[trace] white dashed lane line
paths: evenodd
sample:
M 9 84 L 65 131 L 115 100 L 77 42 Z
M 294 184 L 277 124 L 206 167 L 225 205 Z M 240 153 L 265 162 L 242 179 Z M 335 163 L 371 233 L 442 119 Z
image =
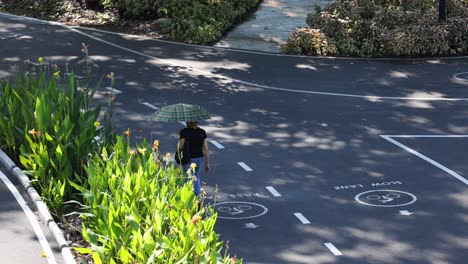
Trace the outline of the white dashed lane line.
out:
M 159 110 L 159 108 L 147 102 L 142 102 L 143 105 L 145 105 L 154 110 Z
M 224 149 L 224 146 L 219 143 L 218 142 L 214 140 L 210 140 L 211 143 L 219 149 Z
M 114 93 L 121 94 L 122 92 L 122 91 L 115 89 L 111 87 L 105 87 L 105 89 Z
M 332 243 L 324 243 L 324 245 L 336 256 L 340 256 L 344 254 L 336 248 Z
M 305 217 L 300 213 L 294 213 L 295 216 L 304 224 L 310 224 L 311 222 Z
M 282 196 L 275 188 L 271 186 L 267 186 L 266 189 L 275 197 L 280 197 Z
M 237 162 L 238 165 L 242 167 L 245 171 L 253 171 L 253 169 L 252 169 L 247 165 L 243 162 Z

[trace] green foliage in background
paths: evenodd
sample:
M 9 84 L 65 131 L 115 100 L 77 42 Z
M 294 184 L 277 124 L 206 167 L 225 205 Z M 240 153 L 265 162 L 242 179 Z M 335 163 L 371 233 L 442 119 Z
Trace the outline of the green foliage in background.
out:
M 83 195 L 83 235 L 92 248 L 77 248 L 79 252 L 93 254 L 95 263 L 129 263 L 159 263 L 163 264 L 176 263 L 223 263 L 230 264 L 241 263 L 241 261 L 221 254 L 222 244 L 214 230 L 216 214 L 207 215 L 193 191 L 191 180 L 177 168 L 167 162 L 158 163 L 154 161 L 154 153 L 145 141 L 134 150 L 130 147 L 128 139 L 119 136 L 115 145 L 91 156 L 86 169 L 88 180 L 86 185 L 76 187 Z
M 114 4 L 119 10 L 121 14 L 127 17 L 140 19 L 145 18 L 149 18 L 153 19 L 160 18 L 166 18 L 163 27 L 164 32 L 170 38 L 190 43 L 207 44 L 212 43 L 220 39 L 225 32 L 231 27 L 242 20 L 247 15 L 254 10 L 260 0 L 159 0 L 114 0 Z
M 293 54 L 315 55 L 332 54 L 343 56 L 379 57 L 431 56 L 468 54 L 468 0 L 447 0 L 447 20 L 438 22 L 438 0 L 338 0 L 321 11 L 308 15 L 307 22 L 309 29 L 306 34 L 304 29 L 296 29 L 290 36 L 288 41 L 283 47 L 283 52 Z M 321 40 L 326 41 L 327 45 L 314 45 L 309 42 L 316 42 Z M 312 30 L 319 30 L 324 36 L 311 35 Z

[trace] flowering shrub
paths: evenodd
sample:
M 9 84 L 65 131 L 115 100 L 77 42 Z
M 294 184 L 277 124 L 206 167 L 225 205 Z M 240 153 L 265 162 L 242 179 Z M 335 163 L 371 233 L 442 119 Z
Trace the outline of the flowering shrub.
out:
M 33 71 L 2 82 L 0 86 L 0 146 L 3 146 L 12 157 L 19 157 L 19 161 L 32 177 L 33 183 L 47 204 L 52 213 L 57 216 L 62 214 L 63 201 L 72 198 L 74 189 L 70 187 L 69 181 L 81 182 L 84 176 L 82 167 L 88 154 L 93 149 L 93 138 L 96 134 L 94 123 L 98 117 L 100 108 L 90 106 L 94 90 L 79 91 L 76 79 L 72 72 L 63 84 L 59 79 L 65 76 L 56 70 L 52 73 L 42 66 L 37 73 Z M 49 73 L 53 78 L 48 78 Z
M 337 0 L 322 11 L 314 14 L 309 14 L 306 21 L 310 29 L 319 29 L 322 34 L 336 45 L 336 55 L 343 56 L 361 56 L 366 57 L 397 56 L 431 56 L 464 54 L 468 53 L 468 0 L 447 0 L 447 8 L 448 19 L 442 22 L 438 22 L 438 1 L 434 0 Z M 308 43 L 300 42 L 296 43 L 293 38 L 285 45 L 289 47 L 283 51 L 287 53 L 313 55 L 320 55 L 319 47 Z M 316 51 L 311 52 L 307 49 L 313 47 Z M 304 44 L 307 48 L 297 47 Z M 298 33 L 293 31 L 292 35 Z
M 317 29 L 305 28 L 297 28 L 290 35 L 286 44 L 282 46 L 282 51 L 286 53 L 291 53 L 309 55 L 322 55 L 320 56 L 335 55 L 336 53 L 336 47 L 334 43 L 329 40 L 326 36 Z
M 76 248 L 80 253 L 93 253 L 94 263 L 129 263 L 215 263 L 236 264 L 242 261 L 221 254 L 222 244 L 214 230 L 217 215 L 212 212 L 208 217 L 193 191 L 192 184 L 187 176 L 167 161 L 154 162 L 154 156 L 158 151 L 156 142 L 153 144 L 155 148 L 153 152 L 147 142 L 137 145 L 136 150 L 131 149 L 128 139 L 117 137 L 117 142 L 107 150 L 93 154 L 86 167 L 88 182 L 83 186 L 75 186 L 82 192 L 84 200 L 83 227 L 83 235 L 92 248 Z

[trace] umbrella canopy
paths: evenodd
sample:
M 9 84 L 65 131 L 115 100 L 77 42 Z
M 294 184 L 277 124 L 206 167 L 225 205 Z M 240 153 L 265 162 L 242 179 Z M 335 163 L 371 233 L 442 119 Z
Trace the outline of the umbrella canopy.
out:
M 169 105 L 162 108 L 155 112 L 153 116 L 153 120 L 158 121 L 174 122 L 175 121 L 196 121 L 208 119 L 211 117 L 211 114 L 205 109 L 197 105 L 187 104 L 178 103 L 178 104 Z

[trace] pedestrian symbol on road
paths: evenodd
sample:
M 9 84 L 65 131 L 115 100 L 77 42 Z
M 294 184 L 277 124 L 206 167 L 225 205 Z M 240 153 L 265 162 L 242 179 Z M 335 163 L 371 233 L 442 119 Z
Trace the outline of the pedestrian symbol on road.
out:
M 355 196 L 355 200 L 360 203 L 371 206 L 382 207 L 396 207 L 408 205 L 413 203 L 417 200 L 416 196 L 410 193 L 402 191 L 394 190 L 373 190 L 369 191 L 363 192 Z
M 230 202 L 223 202 L 215 204 L 213 206 L 214 211 L 218 213 L 218 218 L 229 219 L 246 219 L 251 218 L 258 217 L 267 213 L 268 209 L 264 206 L 259 204 L 249 202 L 235 201 Z

